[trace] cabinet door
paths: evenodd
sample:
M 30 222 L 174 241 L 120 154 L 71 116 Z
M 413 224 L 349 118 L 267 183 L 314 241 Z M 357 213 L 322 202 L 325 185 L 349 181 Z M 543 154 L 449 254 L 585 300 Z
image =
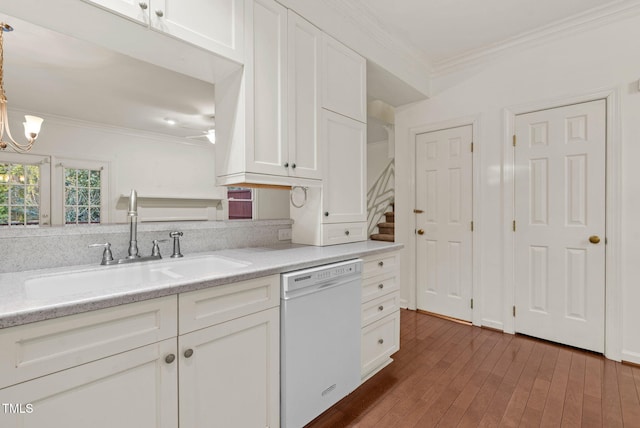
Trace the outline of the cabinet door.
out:
M 366 62 L 364 58 L 328 35 L 323 34 L 323 108 L 345 115 L 361 122 L 366 122 Z
M 319 131 L 321 104 L 320 99 L 321 62 L 322 44 L 322 32 L 316 27 L 290 10 L 288 16 L 288 69 L 289 133 L 288 137 L 289 149 L 289 157 L 291 165 L 291 174 L 298 177 L 322 179 L 319 143 Z
M 365 124 L 323 109 L 322 118 L 322 142 L 326 149 L 323 185 L 323 223 L 334 223 L 361 222 L 366 221 L 366 128 Z
M 279 426 L 279 308 L 273 308 L 180 336 L 179 335 L 180 371 L 179 389 L 180 393 L 180 427 L 270 427 L 275 428 Z
M 134 21 L 147 25 L 149 22 L 149 4 L 151 0 L 83 0 L 85 1 L 94 4 L 128 18 Z
M 247 141 L 247 168 L 251 172 L 284 176 L 288 175 L 289 167 L 286 120 L 287 50 L 287 9 L 272 0 L 255 0 L 253 11 L 253 99 L 254 105 L 251 111 L 254 117 L 253 124 L 252 140 Z M 248 84 L 247 90 L 252 90 Z
M 239 62 L 244 62 L 244 0 L 141 0 L 149 3 L 149 11 L 152 28 L 169 34 L 198 46 Z
M 32 428 L 53 427 L 76 428 L 174 428 L 178 426 L 177 401 L 177 360 L 169 364 L 165 361 L 166 355 L 175 354 L 176 342 L 173 338 L 42 377 L 0 390 L 0 403 L 21 405 L 22 413 L 18 407 L 0 412 L 0 426 L 8 428 Z

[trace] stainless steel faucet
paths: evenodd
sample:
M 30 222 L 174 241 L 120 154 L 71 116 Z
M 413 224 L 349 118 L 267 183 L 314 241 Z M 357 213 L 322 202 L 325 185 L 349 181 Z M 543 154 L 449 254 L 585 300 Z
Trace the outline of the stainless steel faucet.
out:
M 130 226 L 130 238 L 129 243 L 128 254 L 127 259 L 135 259 L 140 257 L 138 253 L 137 238 L 137 194 L 136 190 L 132 189 L 131 192 L 129 201 L 128 214 Z
M 129 217 L 130 229 L 130 235 L 128 251 L 128 255 L 122 259 L 114 259 L 110 247 L 110 243 L 88 245 L 91 247 L 103 247 L 104 249 L 101 264 L 106 265 L 122 264 L 127 263 L 157 260 L 162 258 L 158 243 L 167 241 L 167 239 L 157 240 L 153 240 L 153 248 L 150 256 L 140 257 L 137 242 L 137 192 L 131 189 L 127 216 Z M 175 231 L 169 235 L 174 239 L 174 244 L 172 258 L 181 257 L 179 239 L 183 232 Z

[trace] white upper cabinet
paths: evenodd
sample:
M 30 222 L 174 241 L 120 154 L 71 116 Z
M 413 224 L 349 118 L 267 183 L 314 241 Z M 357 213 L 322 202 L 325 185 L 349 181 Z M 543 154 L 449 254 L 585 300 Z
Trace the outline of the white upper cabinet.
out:
M 248 88 L 253 87 L 253 98 L 248 100 L 248 106 L 253 100 L 253 124 L 249 121 L 247 125 L 247 168 L 250 172 L 275 175 L 287 175 L 288 167 L 286 102 L 287 88 L 287 9 L 274 1 L 266 0 L 256 0 L 253 7 L 253 60 L 246 71 L 254 70 L 249 76 Z
M 322 172 L 320 168 L 320 139 L 319 132 L 321 107 L 320 98 L 321 94 L 322 32 L 316 27 L 290 10 L 288 16 L 288 48 L 289 56 L 288 68 L 289 154 L 291 174 L 295 176 L 318 179 L 322 178 Z
M 244 52 L 244 0 L 85 0 L 157 30 L 239 62 L 243 62 Z
M 335 223 L 362 222 L 366 221 L 366 125 L 362 123 L 324 109 L 323 113 L 322 140 L 325 145 L 326 153 L 325 161 L 327 166 L 323 183 L 323 223 Z
M 366 123 L 366 61 L 363 57 L 328 35 L 323 34 L 323 88 L 322 107 L 364 123 Z

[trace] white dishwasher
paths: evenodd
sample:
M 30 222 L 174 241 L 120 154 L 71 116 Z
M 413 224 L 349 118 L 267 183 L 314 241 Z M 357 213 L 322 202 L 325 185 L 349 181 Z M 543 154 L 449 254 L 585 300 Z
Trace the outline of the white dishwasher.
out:
M 360 382 L 361 351 L 361 282 L 362 260 L 357 259 L 281 274 L 281 428 L 301 428 L 359 386 Z

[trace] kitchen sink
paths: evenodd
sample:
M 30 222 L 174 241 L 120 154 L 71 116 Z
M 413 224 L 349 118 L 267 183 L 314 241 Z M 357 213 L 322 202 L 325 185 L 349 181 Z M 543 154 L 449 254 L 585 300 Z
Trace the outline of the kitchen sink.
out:
M 171 282 L 182 279 L 199 279 L 226 273 L 231 273 L 236 270 L 247 266 L 251 263 L 212 255 L 175 259 L 168 259 L 144 263 L 117 265 L 93 269 L 72 271 L 47 275 L 35 276 L 26 280 L 24 286 L 27 296 L 31 298 L 53 298 L 64 295 L 86 294 L 109 289 L 132 289 L 164 282 Z

